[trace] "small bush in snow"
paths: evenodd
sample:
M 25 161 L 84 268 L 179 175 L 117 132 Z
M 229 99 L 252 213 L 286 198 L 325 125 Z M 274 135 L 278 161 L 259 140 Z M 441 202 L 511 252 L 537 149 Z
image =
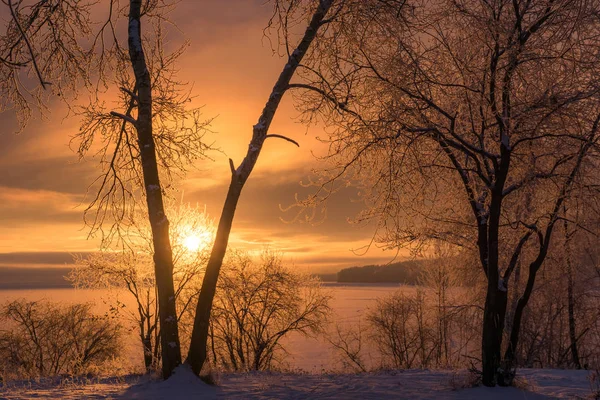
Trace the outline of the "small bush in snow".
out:
M 283 265 L 280 255 L 266 250 L 259 260 L 255 260 L 242 253 L 231 253 L 220 277 L 212 313 L 210 331 L 210 344 L 212 363 L 228 370 L 269 370 L 280 364 L 281 356 L 286 352 L 280 340 L 294 332 L 306 335 L 321 333 L 330 311 L 329 304 L 330 296 L 322 291 L 317 280 L 309 276 L 292 270 Z
M 63 305 L 44 302 L 18 300 L 7 304 L 3 307 L 0 317 L 3 328 L 0 332 L 0 371 L 5 379 L 24 378 L 33 378 L 69 374 L 78 375 L 96 371 L 105 363 L 118 355 L 121 334 L 119 326 L 107 318 L 99 317 L 92 313 L 90 304 L 81 304 Z

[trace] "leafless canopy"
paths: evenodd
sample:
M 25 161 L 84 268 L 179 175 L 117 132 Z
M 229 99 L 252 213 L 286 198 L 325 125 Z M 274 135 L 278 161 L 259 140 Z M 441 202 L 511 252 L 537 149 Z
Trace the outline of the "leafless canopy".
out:
M 139 144 L 136 133 L 138 100 L 134 74 L 131 70 L 127 45 L 119 35 L 116 27 L 127 15 L 128 5 L 120 8 L 118 1 L 112 0 L 110 16 L 95 39 L 99 49 L 96 55 L 100 68 L 100 82 L 88 105 L 80 108 L 78 112 L 82 117 L 81 129 L 71 142 L 81 158 L 91 157 L 100 160 L 102 172 L 90 186 L 91 200 L 85 214 L 86 222 L 91 228 L 91 234 L 100 233 L 108 244 L 112 239 L 123 235 L 123 227 L 134 222 L 136 204 L 144 194 L 144 188 Z M 153 134 L 159 170 L 161 174 L 162 186 L 148 189 L 167 192 L 174 178 L 185 172 L 194 160 L 206 158 L 206 152 L 212 147 L 203 140 L 211 120 L 202 118 L 200 107 L 188 107 L 193 100 L 190 85 L 176 79 L 178 68 L 177 61 L 187 46 L 187 42 L 171 52 L 164 50 L 164 43 L 170 29 L 176 29 L 167 18 L 172 5 L 167 1 L 157 0 L 144 3 L 142 15 L 148 25 L 145 29 L 144 51 L 146 55 L 153 93 L 152 110 Z M 102 226 L 105 221 L 110 228 Z
M 92 49 L 87 44 L 92 35 L 92 27 L 91 14 L 94 2 L 82 0 L 43 0 L 35 1 L 13 0 L 3 0 L 0 6 L 0 14 L 8 21 L 0 33 L 0 108 L 0 112 L 10 109 L 15 111 L 20 127 L 24 126 L 29 119 L 34 108 L 38 108 L 43 114 L 46 110 L 44 100 L 51 94 L 64 97 L 80 85 L 90 83 L 90 64 Z

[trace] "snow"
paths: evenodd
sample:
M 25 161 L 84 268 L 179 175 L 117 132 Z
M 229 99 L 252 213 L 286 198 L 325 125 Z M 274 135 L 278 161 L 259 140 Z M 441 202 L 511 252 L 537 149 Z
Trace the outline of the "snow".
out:
M 507 292 L 507 288 L 503 278 L 499 278 L 498 283 L 498 290 L 503 292 Z
M 501 141 L 502 145 L 508 150 L 511 150 L 510 143 L 509 144 L 509 139 L 508 135 L 504 134 L 502 134 Z
M 134 47 L 137 52 L 141 52 L 143 51 L 141 43 L 140 30 L 140 24 L 139 20 L 134 19 L 129 21 L 129 36 L 133 38 L 132 42 L 133 42 Z
M 468 388 L 470 379 L 467 371 L 441 371 L 409 370 L 359 374 L 292 374 L 270 373 L 237 374 L 227 375 L 221 380 L 220 397 L 231 399 L 319 399 L 323 398 L 356 400 L 377 399 L 479 399 L 493 400 L 514 399 L 534 399 L 588 397 L 590 393 L 586 371 L 537 370 L 525 372 L 519 382 L 526 388 L 502 387 L 489 388 L 483 386 Z
M 258 373 L 246 373 L 224 374 L 217 378 L 218 387 L 207 385 L 195 376 L 187 366 L 179 366 L 171 378 L 166 381 L 160 381 L 146 376 L 120 379 L 115 378 L 84 384 L 53 384 L 29 383 L 0 388 L 0 398 L 11 399 L 43 398 L 48 399 L 146 399 L 150 400 L 207 399 L 223 398 L 228 399 L 356 399 L 364 400 L 373 399 L 485 399 L 489 400 L 522 399 L 532 400 L 549 399 L 590 398 L 591 394 L 588 378 L 590 371 L 558 370 L 519 370 L 518 387 L 501 388 L 469 387 L 472 379 L 468 371 L 432 371 L 424 370 L 386 371 L 374 373 L 354 374 Z
M 191 370 L 188 365 L 182 365 L 176 368 L 172 376 L 165 381 L 154 381 L 142 382 L 132 386 L 120 394 L 119 398 L 125 399 L 170 400 L 201 399 L 205 400 L 216 399 L 217 395 L 217 388 L 209 385 L 200 380 Z

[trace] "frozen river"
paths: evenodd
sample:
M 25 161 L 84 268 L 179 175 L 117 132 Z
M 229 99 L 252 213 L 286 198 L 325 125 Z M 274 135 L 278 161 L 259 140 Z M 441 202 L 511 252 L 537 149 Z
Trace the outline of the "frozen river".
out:
M 395 284 L 347 284 L 325 283 L 322 288 L 333 296 L 330 305 L 333 311 L 333 322 L 354 324 L 371 307 L 375 304 L 376 299 L 400 289 L 407 290 L 414 290 L 414 288 Z M 30 300 L 47 300 L 55 302 L 92 302 L 95 306 L 98 313 L 104 313 L 108 311 L 109 305 L 114 303 L 114 296 L 118 296 L 119 300 L 127 304 L 132 304 L 132 299 L 124 292 L 112 292 L 100 290 L 54 289 L 29 289 L 27 290 L 0 290 L 0 304 L 16 299 L 23 298 Z M 290 355 L 286 359 L 288 369 L 299 369 L 311 372 L 329 371 L 336 367 L 336 358 L 329 343 L 322 337 L 310 338 L 295 334 L 285 340 L 284 345 Z M 135 331 L 132 325 L 131 334 L 131 340 L 127 340 L 125 352 L 129 354 L 134 365 L 142 365 L 142 353 L 135 336 Z

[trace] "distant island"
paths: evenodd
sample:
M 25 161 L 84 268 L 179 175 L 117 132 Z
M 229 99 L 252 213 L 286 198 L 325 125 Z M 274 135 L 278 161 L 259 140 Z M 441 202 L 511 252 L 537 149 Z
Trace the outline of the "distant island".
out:
M 412 260 L 410 261 L 403 261 L 390 264 L 378 265 L 355 266 L 343 269 L 336 273 L 324 274 L 316 274 L 324 282 L 353 283 L 398 283 L 414 285 L 418 283 L 418 279 L 425 262 Z

